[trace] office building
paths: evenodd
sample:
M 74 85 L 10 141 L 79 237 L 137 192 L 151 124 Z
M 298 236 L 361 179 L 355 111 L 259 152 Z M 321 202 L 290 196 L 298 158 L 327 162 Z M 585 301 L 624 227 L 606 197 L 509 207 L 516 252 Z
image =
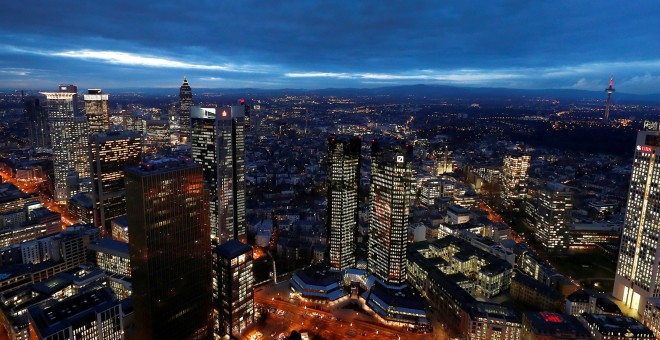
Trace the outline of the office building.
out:
M 186 77 L 185 76 L 183 82 L 180 87 L 179 100 L 179 123 L 180 131 L 187 136 L 189 136 L 191 132 L 190 118 L 191 116 L 191 109 L 193 101 L 193 97 L 191 88 Z
M 77 101 L 77 87 L 73 85 L 61 85 L 58 92 L 41 92 L 47 97 L 47 108 L 50 126 L 53 154 L 55 201 L 60 204 L 65 204 L 67 200 L 76 193 L 80 188 L 71 182 L 71 171 L 76 173 L 79 178 L 89 177 L 89 165 L 87 149 L 88 145 L 88 127 L 86 119 L 79 115 Z M 67 176 L 70 180 L 68 184 Z
M 93 192 L 95 209 L 94 218 L 94 224 L 98 227 L 103 229 L 107 234 L 111 234 L 111 221 L 116 218 L 126 213 L 126 203 L 124 185 L 124 170 L 128 166 L 137 164 L 141 158 L 141 137 L 138 133 L 126 131 L 119 132 L 100 132 L 90 137 L 89 157 L 91 161 L 91 173 L 93 184 Z
M 137 337 L 141 339 L 180 339 L 192 337 L 201 338 L 211 335 L 212 297 L 211 275 L 212 271 L 208 208 L 208 193 L 203 189 L 202 167 L 184 159 L 158 159 L 127 168 L 126 173 L 126 189 L 127 211 L 130 239 L 129 244 L 135 313 Z
M 101 89 L 88 89 L 88 93 L 83 95 L 84 99 L 85 116 L 86 116 L 89 127 L 89 133 L 92 134 L 109 131 L 110 127 L 110 120 L 108 104 L 108 94 L 103 94 Z
M 658 269 L 660 262 L 657 226 L 660 222 L 660 216 L 657 212 L 660 208 L 660 200 L 656 199 L 660 194 L 660 167 L 657 162 L 657 154 L 660 150 L 660 131 L 640 131 L 637 136 L 636 145 L 632 168 L 632 172 L 617 265 L 613 293 L 614 297 L 621 300 L 629 307 L 635 310 L 644 309 L 648 298 L 660 296 L 660 290 Z
M 409 221 L 409 211 L 410 189 L 412 181 L 411 163 L 412 159 L 412 146 L 402 144 L 397 141 L 379 141 L 373 140 L 371 148 L 371 180 L 368 240 L 368 270 L 386 284 L 395 286 L 404 284 L 406 279 L 406 255 L 407 233 Z
M 558 253 L 564 253 L 568 251 L 570 244 L 570 230 L 572 223 L 573 196 L 568 187 L 558 183 L 548 183 L 546 186 L 538 191 L 536 222 L 536 237 L 540 244 L 547 252 Z
M 229 107 L 209 108 L 195 107 L 191 108 L 191 127 L 192 157 L 194 161 L 202 166 L 204 174 L 204 183 L 210 194 L 211 237 L 220 243 L 232 239 L 236 239 L 245 243 L 247 239 L 246 230 L 245 207 L 245 179 L 244 120 L 245 106 L 238 105 Z
M 653 339 L 656 337 L 651 330 L 632 317 L 624 316 L 619 316 L 604 314 L 596 314 L 584 313 L 578 318 L 581 322 L 590 332 L 593 340 L 640 340 Z
M 90 243 L 88 249 L 95 254 L 93 257 L 96 266 L 109 273 L 131 278 L 131 273 L 130 260 L 128 243 L 116 240 L 105 238 Z
M 501 175 L 502 183 L 503 187 L 502 196 L 507 202 L 511 202 L 514 200 L 525 199 L 526 195 L 528 174 L 530 164 L 531 156 L 523 153 L 510 153 L 504 156 L 503 167 Z
M 237 240 L 230 240 L 214 248 L 213 257 L 213 290 L 214 312 L 214 328 L 216 335 L 221 336 L 227 335 L 238 338 L 243 331 L 254 323 L 254 295 L 253 252 L 252 247 Z
M 96 339 L 119 340 L 124 339 L 122 327 L 122 315 L 120 303 L 109 288 L 99 288 L 58 301 L 51 300 L 44 304 L 38 304 L 27 309 L 31 336 L 40 339 L 54 340 L 63 339 L 72 339 L 89 340 Z
M 355 254 L 356 250 L 356 236 L 358 224 L 358 197 L 360 162 L 361 139 L 357 137 L 338 137 L 333 135 L 328 140 L 328 179 L 327 202 L 327 224 L 326 222 L 329 259 L 330 267 L 340 270 L 344 270 L 355 266 L 356 260 Z
M 31 144 L 34 147 L 50 147 L 50 128 L 48 122 L 47 110 L 41 104 L 40 99 L 32 95 L 24 98 L 23 102 L 24 106 L 24 110 L 23 111 L 26 117 L 29 121 L 29 125 L 28 125 Z
M 552 312 L 524 312 L 522 320 L 522 339 L 557 340 L 591 340 L 591 334 L 580 322 L 575 316 L 569 315 L 564 315 Z

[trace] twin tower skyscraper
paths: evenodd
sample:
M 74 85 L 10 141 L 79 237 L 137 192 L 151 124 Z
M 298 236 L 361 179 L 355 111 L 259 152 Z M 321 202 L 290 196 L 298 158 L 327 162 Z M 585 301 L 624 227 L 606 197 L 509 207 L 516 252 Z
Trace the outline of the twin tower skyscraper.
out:
M 393 140 L 371 140 L 371 178 L 369 220 L 369 232 L 367 262 L 369 271 L 384 283 L 393 286 L 404 285 L 406 278 L 406 252 L 410 194 L 412 182 L 412 146 Z M 328 171 L 328 189 L 327 193 L 328 205 L 327 220 L 328 258 L 330 267 L 341 271 L 356 266 L 356 240 L 358 220 L 358 195 L 362 140 L 357 137 L 339 137 L 334 135 L 329 138 Z

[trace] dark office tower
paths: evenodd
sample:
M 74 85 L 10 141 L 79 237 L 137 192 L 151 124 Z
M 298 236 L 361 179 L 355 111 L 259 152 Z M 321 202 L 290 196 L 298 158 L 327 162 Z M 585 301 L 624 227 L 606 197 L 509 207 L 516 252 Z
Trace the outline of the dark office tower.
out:
M 536 237 L 547 252 L 554 253 L 567 253 L 569 246 L 569 231 L 572 221 L 573 196 L 568 187 L 558 183 L 550 183 L 538 191 L 538 206 L 536 226 Z
M 102 94 L 102 89 L 88 89 L 88 93 L 84 95 L 85 116 L 86 116 L 89 126 L 89 133 L 91 134 L 108 131 L 110 127 L 110 121 L 108 105 L 108 94 Z
M 176 159 L 158 159 L 127 168 L 126 173 L 126 198 L 130 240 L 129 247 L 133 285 L 133 294 L 137 339 L 176 339 L 205 338 L 211 335 L 212 299 L 212 288 L 211 275 L 212 271 L 208 208 L 208 193 L 203 189 L 202 167 L 192 162 Z
M 244 106 L 245 117 L 244 120 L 244 125 L 246 129 L 250 129 L 252 127 L 251 116 L 251 107 L 250 105 L 245 103 L 245 99 L 240 99 L 239 102 L 240 105 Z
M 637 136 L 636 145 L 632 167 L 632 172 L 618 258 L 618 263 L 614 281 L 613 296 L 623 301 L 626 306 L 641 313 L 647 305 L 647 301 L 651 298 L 660 296 L 660 246 L 658 225 L 660 225 L 660 171 L 660 131 L 640 131 Z
M 180 131 L 188 136 L 190 135 L 191 123 L 190 119 L 192 103 L 192 91 L 190 86 L 186 77 L 184 79 L 180 89 L 179 100 L 180 98 L 179 119 Z
M 191 124 L 192 132 L 191 139 L 193 160 L 204 168 L 204 182 L 210 193 L 211 236 L 214 240 L 222 242 L 232 239 L 236 239 L 246 243 L 245 198 L 244 126 L 244 106 L 239 106 L 213 108 L 191 107 Z
M 126 213 L 126 205 L 124 181 L 124 171 L 127 166 L 137 165 L 141 158 L 141 137 L 139 133 L 126 131 L 119 132 L 101 132 L 90 136 L 89 157 L 91 161 L 91 170 L 94 200 L 94 224 L 105 231 L 105 235 L 111 235 L 111 221 L 116 218 Z
M 26 118 L 28 121 L 29 135 L 33 147 L 50 147 L 50 132 L 46 108 L 42 107 L 39 98 L 32 96 L 24 97 L 23 104 L 24 102 L 24 111 Z
M 78 115 L 77 100 L 77 87 L 73 85 L 61 85 L 58 92 L 41 92 L 47 97 L 47 106 L 51 135 L 51 143 L 54 157 L 53 161 L 54 173 L 55 202 L 63 204 L 76 193 L 76 190 L 71 191 L 72 186 L 67 185 L 66 179 L 72 171 L 76 172 L 80 179 L 89 177 L 88 142 L 88 126 L 85 118 Z
M 253 256 L 252 247 L 236 240 L 230 240 L 214 248 L 213 257 L 214 264 L 213 269 L 214 328 L 215 334 L 220 337 L 227 335 L 238 338 L 245 329 L 254 323 L 254 293 Z
M 328 140 L 328 160 L 327 223 L 328 260 L 331 267 L 340 270 L 344 270 L 355 266 L 356 236 L 358 221 L 358 196 L 360 161 L 361 139 L 357 137 L 339 137 L 332 135 Z
M 611 95 L 616 91 L 613 87 L 613 74 L 609 82 L 609 87 L 605 89 L 605 91 L 608 95 L 606 105 L 604 120 L 609 123 L 609 115 L 611 99 Z
M 405 145 L 398 141 L 374 141 L 372 142 L 371 159 L 371 178 L 368 251 L 368 268 L 375 276 L 386 284 L 394 286 L 404 284 L 406 279 L 406 250 L 409 209 L 410 190 L 412 179 L 411 161 L 413 153 L 411 145 Z

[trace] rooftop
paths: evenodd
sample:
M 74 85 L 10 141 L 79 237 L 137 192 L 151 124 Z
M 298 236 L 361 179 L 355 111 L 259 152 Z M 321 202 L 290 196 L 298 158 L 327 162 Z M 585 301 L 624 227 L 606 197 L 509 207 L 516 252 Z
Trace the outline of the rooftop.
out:
M 49 305 L 39 305 L 28 308 L 29 317 L 36 331 L 41 338 L 49 336 L 63 329 L 73 325 L 75 328 L 82 323 L 87 323 L 96 320 L 96 313 L 104 311 L 110 308 L 117 303 L 113 293 L 107 287 L 86 292 Z
M 232 239 L 216 247 L 215 247 L 214 251 L 218 254 L 225 258 L 232 259 L 246 253 L 252 251 L 252 247 L 234 239 Z

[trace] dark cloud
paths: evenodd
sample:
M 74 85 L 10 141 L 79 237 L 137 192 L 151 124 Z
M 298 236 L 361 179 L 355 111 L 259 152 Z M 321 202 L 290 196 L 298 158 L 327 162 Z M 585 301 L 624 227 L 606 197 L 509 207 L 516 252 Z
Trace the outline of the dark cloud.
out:
M 660 76 L 660 44 L 655 43 L 660 33 L 660 3 L 653 0 L 624 2 L 610 0 L 598 1 L 463 1 L 459 2 L 423 1 L 255 1 L 162 1 L 152 2 L 119 0 L 110 2 L 73 1 L 68 3 L 11 1 L 3 5 L 0 23 L 0 80 L 7 84 L 52 84 L 72 78 L 102 86 L 161 86 L 167 78 L 173 77 L 171 87 L 184 72 L 210 86 L 234 87 L 263 85 L 267 87 L 377 86 L 384 83 L 409 83 L 430 82 L 523 87 L 573 87 L 606 82 L 610 72 L 620 74 L 620 79 L 635 92 L 654 92 L 653 81 Z M 170 66 L 126 62 L 93 57 L 99 50 L 165 59 Z M 79 53 L 88 50 L 88 58 L 75 58 L 62 52 Z M 222 70 L 214 66 L 232 66 Z M 196 69 L 184 65 L 198 65 Z

